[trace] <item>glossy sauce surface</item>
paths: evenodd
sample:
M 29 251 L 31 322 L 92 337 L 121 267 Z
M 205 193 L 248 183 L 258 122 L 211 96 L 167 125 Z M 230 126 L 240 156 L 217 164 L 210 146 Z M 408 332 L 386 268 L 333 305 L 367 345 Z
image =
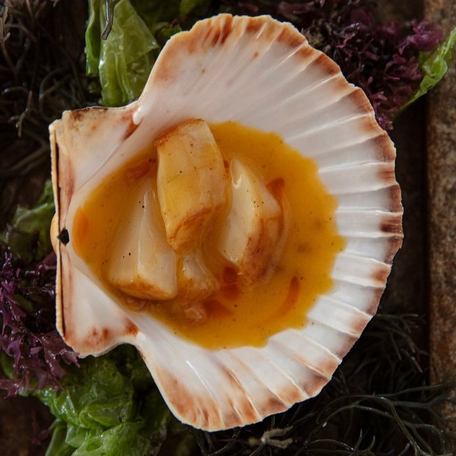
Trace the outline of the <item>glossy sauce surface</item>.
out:
M 144 301 L 125 296 L 107 283 L 105 273 L 117 225 L 132 204 L 138 204 L 130 195 L 143 179 L 150 179 L 155 186 L 156 158 L 152 143 L 149 149 L 139 152 L 138 156 L 104 180 L 76 214 L 70 239 L 76 251 L 102 280 L 110 293 L 124 305 L 160 320 L 177 334 L 202 346 L 213 349 L 248 345 L 259 346 L 265 344 L 271 335 L 287 328 L 299 328 L 305 324 L 307 313 L 318 297 L 332 288 L 331 272 L 336 255 L 344 248 L 345 240 L 338 234 L 334 216 L 337 202 L 326 190 L 319 178 L 316 163 L 287 145 L 278 135 L 248 128 L 234 121 L 220 124 L 212 124 L 211 129 L 226 162 L 236 158 L 242 160 L 267 184 L 271 192 L 283 192 L 289 206 L 289 227 L 285 245 L 277 265 L 272 272 L 248 287 L 242 287 L 234 269 L 220 257 L 214 246 L 218 227 L 215 223 L 204 244 L 205 261 L 221 283 L 221 290 L 200 304 L 208 317 L 202 322 L 196 323 L 188 318 L 180 301 Z

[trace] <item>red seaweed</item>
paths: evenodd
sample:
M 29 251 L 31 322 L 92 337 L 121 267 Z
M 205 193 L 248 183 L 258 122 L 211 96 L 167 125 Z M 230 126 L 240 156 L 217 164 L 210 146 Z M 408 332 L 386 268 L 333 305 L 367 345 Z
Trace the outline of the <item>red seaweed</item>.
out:
M 10 396 L 26 392 L 32 389 L 41 389 L 47 386 L 55 387 L 59 386 L 59 381 L 65 373 L 64 365 L 77 364 L 77 356 L 65 343 L 55 328 L 55 255 L 51 254 L 38 263 L 27 264 L 17 258 L 6 248 L 0 250 L 0 353 L 3 358 L 4 369 L 10 376 L 0 378 L 0 389 L 5 391 Z
M 429 52 L 437 48 L 443 37 L 442 31 L 435 25 L 425 21 L 412 21 L 399 24 L 394 22 L 384 23 L 377 18 L 375 2 L 364 0 L 321 0 L 285 1 L 247 1 L 223 0 L 224 7 L 235 14 L 270 14 L 279 19 L 291 22 L 306 36 L 311 44 L 326 53 L 338 63 L 347 79 L 363 89 L 369 98 L 375 110 L 378 121 L 386 130 L 391 130 L 396 116 L 417 91 L 423 76 L 419 62 L 420 52 Z

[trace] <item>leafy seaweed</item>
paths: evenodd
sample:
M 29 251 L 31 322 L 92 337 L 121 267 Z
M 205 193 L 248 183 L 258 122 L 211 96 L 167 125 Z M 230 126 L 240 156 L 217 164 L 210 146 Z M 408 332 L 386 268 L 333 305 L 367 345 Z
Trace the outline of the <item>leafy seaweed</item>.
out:
M 144 86 L 152 66 L 152 52 L 160 47 L 154 37 L 129 0 L 121 0 L 114 5 L 112 28 L 106 40 L 101 40 L 100 30 L 106 19 L 105 3 L 100 0 L 93 0 L 90 4 L 90 16 L 87 31 L 87 66 L 90 76 L 99 76 L 102 96 L 102 104 L 109 106 L 115 106 L 125 104 L 137 97 Z
M 443 43 L 436 49 L 432 52 L 423 52 L 420 56 L 420 67 L 424 76 L 417 91 L 414 95 L 404 107 L 406 107 L 414 102 L 426 94 L 440 82 L 446 74 L 454 60 L 455 49 L 456 45 L 456 28 L 454 28 Z
M 108 106 L 118 106 L 126 104 L 139 96 L 146 82 L 153 64 L 162 46 L 171 35 L 181 30 L 180 23 L 175 23 L 178 17 L 184 23 L 192 13 L 208 4 L 208 0 L 171 0 L 164 2 L 155 0 L 151 1 L 141 0 L 119 0 L 106 2 L 102 0 L 89 0 L 90 12 L 86 36 L 87 74 L 92 77 L 98 77 L 101 88 L 102 104 Z
M 51 250 L 51 244 L 49 235 L 51 220 L 55 212 L 51 181 L 47 181 L 40 197 L 36 203 L 31 209 L 20 206 L 17 209 L 12 219 L 2 233 L 0 233 L 0 241 L 3 241 L 11 250 L 16 255 L 25 261 L 40 260 L 46 256 Z
M 114 456 L 120 454 L 127 456 L 144 456 L 157 453 L 166 437 L 170 413 L 154 385 L 146 368 L 132 347 L 122 347 L 101 358 L 89 358 L 82 361 L 79 369 L 73 369 L 70 375 L 65 377 L 62 388 L 58 390 L 48 388 L 38 392 L 38 396 L 46 404 L 57 419 L 54 425 L 53 436 L 46 456 L 66 454 L 76 456 Z

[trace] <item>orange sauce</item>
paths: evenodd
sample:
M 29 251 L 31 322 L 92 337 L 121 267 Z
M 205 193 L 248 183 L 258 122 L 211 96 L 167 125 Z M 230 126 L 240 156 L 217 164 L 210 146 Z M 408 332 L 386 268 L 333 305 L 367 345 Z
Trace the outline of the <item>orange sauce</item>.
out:
M 272 274 L 247 287 L 240 286 L 235 269 L 223 262 L 218 254 L 211 248 L 212 238 L 210 232 L 204 249 L 206 262 L 221 282 L 220 290 L 201 305 L 208 318 L 199 323 L 191 322 L 179 301 L 136 302 L 113 288 L 105 279 L 105 269 L 110 256 L 117 225 L 134 202 L 129 196 L 142 180 L 148 178 L 156 172 L 154 151 L 152 145 L 103 181 L 76 214 L 70 239 L 76 251 L 103 281 L 108 291 L 125 306 L 132 306 L 161 321 L 177 334 L 202 346 L 213 349 L 248 345 L 263 346 L 270 336 L 284 329 L 302 327 L 306 321 L 306 314 L 319 296 L 332 288 L 331 272 L 336 255 L 344 248 L 345 242 L 338 232 L 334 218 L 337 200 L 327 192 L 319 178 L 317 165 L 312 159 L 304 157 L 284 142 L 279 135 L 246 127 L 233 121 L 210 126 L 226 162 L 236 157 L 252 168 L 263 180 L 273 194 L 284 193 L 289 205 L 291 221 L 288 236 L 278 266 Z M 217 231 L 216 223 L 213 232 Z

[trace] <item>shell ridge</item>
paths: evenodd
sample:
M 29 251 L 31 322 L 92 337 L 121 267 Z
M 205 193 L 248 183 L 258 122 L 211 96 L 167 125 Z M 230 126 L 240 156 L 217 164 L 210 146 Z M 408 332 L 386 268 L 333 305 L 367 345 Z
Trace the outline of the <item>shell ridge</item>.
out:
M 331 130 L 338 127 L 344 127 L 348 124 L 355 124 L 365 119 L 371 118 L 371 113 L 360 112 L 348 116 L 336 119 L 324 125 L 307 130 L 299 134 L 294 135 L 289 137 L 289 141 L 295 141 L 299 140 L 318 134 L 322 134 L 327 130 Z
M 287 83 L 297 80 L 302 77 L 302 73 L 305 72 L 306 67 L 302 68 L 298 68 L 296 72 L 289 75 L 280 84 L 276 84 L 273 89 L 269 89 L 266 95 L 261 91 L 252 91 L 252 86 L 261 87 L 263 81 L 259 80 L 253 80 L 251 84 L 245 85 L 240 95 L 244 94 L 255 100 L 248 103 L 249 109 L 242 108 L 237 112 L 233 113 L 237 116 L 241 115 L 247 117 L 256 113 L 260 113 L 259 118 L 271 117 L 271 112 L 275 110 L 279 109 L 289 101 L 292 101 L 310 92 L 319 86 L 328 82 L 336 76 L 332 76 L 325 81 L 320 81 L 303 88 L 300 92 L 289 95 L 285 98 L 281 97 L 281 102 L 275 104 L 271 102 L 278 97 L 277 96 Z M 255 105 L 252 106 L 253 103 L 261 104 L 261 106 Z M 264 109 L 267 105 L 268 109 Z
M 284 107 L 290 103 L 295 101 L 298 99 L 302 98 L 317 89 L 327 84 L 336 79 L 340 78 L 340 75 L 332 75 L 323 81 L 319 81 L 311 84 L 302 88 L 303 89 L 297 92 L 290 96 L 285 99 L 283 99 L 272 106 L 269 102 L 268 106 L 270 106 L 275 110 L 277 110 Z M 305 69 L 303 71 L 296 74 L 297 77 L 301 76 Z M 272 95 L 276 94 L 273 91 L 271 94 Z
M 217 430 L 222 429 L 226 426 L 219 415 L 219 421 L 214 420 L 214 414 L 209 415 L 207 407 L 211 403 L 206 399 L 191 393 L 181 380 L 177 378 L 171 373 L 163 370 L 159 371 L 154 368 L 154 380 L 168 407 L 172 412 L 176 416 L 183 422 L 198 428 L 202 428 L 210 430 Z M 170 389 L 174 394 L 169 394 Z M 211 417 L 213 421 L 209 421 Z M 146 359 L 146 363 L 149 364 Z
M 251 377 L 255 379 L 257 383 L 258 383 L 272 396 L 274 396 L 275 400 L 280 401 L 284 405 L 287 403 L 279 395 L 279 394 L 272 390 L 265 382 L 262 378 L 258 376 L 256 372 L 252 369 L 248 363 L 244 362 L 241 356 L 233 351 L 228 352 L 228 354 L 231 359 L 235 362 L 243 369 L 249 373 Z M 253 403 L 258 402 L 258 399 L 252 399 Z M 257 405 L 254 406 L 258 409 L 260 407 Z
M 339 118 L 333 121 L 326 124 L 326 125 L 307 130 L 307 131 L 300 135 L 293 136 L 289 137 L 289 141 L 295 141 L 318 133 L 321 134 L 330 129 L 334 127 L 344 126 L 346 124 L 350 123 L 354 123 L 359 120 L 365 118 L 369 116 L 369 114 L 363 113 L 356 113 L 358 114 L 353 114 L 345 117 Z
M 295 329 L 290 330 L 295 334 L 295 336 L 307 341 L 305 342 L 314 346 L 318 349 L 322 351 L 326 354 L 331 357 L 339 364 L 342 362 L 342 359 L 325 346 L 306 335 L 303 330 L 304 328 L 299 329 L 301 330 Z
M 238 86 L 242 86 L 245 93 L 251 94 L 252 92 L 249 88 L 253 85 L 258 86 L 266 76 L 273 72 L 278 68 L 283 65 L 284 62 L 296 54 L 297 50 L 307 46 L 309 47 L 306 40 L 293 49 L 292 47 L 292 52 L 290 53 L 273 68 L 268 68 L 267 72 L 263 73 L 259 78 L 254 78 L 250 84 L 245 85 L 243 79 L 239 78 L 239 72 L 236 76 L 238 80 Z M 268 46 L 262 49 L 262 55 L 258 58 L 264 58 L 271 48 L 275 43 L 276 36 L 267 38 Z M 261 28 L 256 37 L 257 40 L 259 40 L 265 31 L 270 25 L 265 21 Z M 246 68 L 250 67 L 252 62 L 248 60 L 245 65 L 245 67 L 240 73 L 242 73 Z M 245 33 L 245 24 L 248 24 L 244 17 L 239 20 L 243 19 L 244 29 L 244 35 Z M 228 86 L 232 86 L 232 80 L 228 81 Z M 280 28 L 277 32 L 277 36 L 281 33 Z M 264 18 L 268 18 L 268 16 L 261 17 L 263 21 Z M 293 28 L 293 32 L 300 34 Z M 308 65 L 312 62 L 307 62 Z M 253 45 L 249 46 L 253 48 Z M 233 89 L 237 87 L 232 87 Z
M 404 237 L 402 233 L 386 232 L 380 229 L 373 231 L 349 231 L 351 230 L 346 228 L 340 230 L 342 235 L 349 240 L 353 240 L 374 241 L 384 241 L 389 242 L 399 240 L 403 241 Z M 360 257 L 364 258 L 364 256 L 357 253 L 352 253 L 347 251 L 347 253 Z M 387 261 L 377 260 L 382 262 L 387 263 Z M 368 254 L 367 258 L 371 257 Z
M 335 271 L 332 276 L 333 279 L 349 284 L 362 286 L 365 287 L 371 287 L 375 288 L 384 289 L 384 285 L 380 281 L 367 278 L 358 278 L 353 274 L 344 274 L 343 272 Z
M 254 349 L 256 356 L 261 356 L 270 366 L 281 374 L 293 387 L 306 397 L 308 397 L 307 392 L 303 390 L 295 380 L 280 366 L 271 359 L 268 355 L 267 350 L 262 350 Z M 269 340 L 268 344 L 271 342 Z
M 381 133 L 376 132 L 371 135 L 364 136 L 359 140 L 354 141 L 356 142 L 337 143 L 332 147 L 330 146 L 326 148 L 322 148 L 318 153 L 317 157 L 325 154 L 338 152 L 338 151 L 358 146 L 378 137 L 383 135 Z
M 326 324 L 332 328 L 340 330 L 348 335 L 359 337 L 371 319 L 370 315 L 367 319 L 364 315 L 357 315 L 341 306 L 334 308 L 333 303 L 330 303 L 326 300 L 320 298 L 317 304 L 309 313 L 308 317 L 321 323 L 322 321 L 327 320 Z
M 272 338 L 268 345 L 268 351 L 282 363 L 286 363 L 289 368 L 298 369 L 295 373 L 295 375 L 299 375 L 300 381 L 294 380 L 305 393 L 310 398 L 314 396 L 315 384 L 318 386 L 321 383 L 327 384 L 328 379 L 324 375 L 314 370 L 299 358 L 292 355 L 287 351 L 284 354 L 280 343 L 276 343 L 275 338 Z
M 319 174 L 324 183 L 331 192 L 336 195 L 341 195 L 351 193 L 365 192 L 379 190 L 383 188 L 392 186 L 395 182 L 394 167 L 394 162 L 379 162 L 375 163 L 370 163 L 358 166 L 333 170 L 319 170 Z
M 205 427 L 209 426 L 211 421 L 215 419 L 212 415 L 210 418 L 207 410 L 207 406 L 212 400 L 212 405 L 215 405 L 215 409 L 217 410 L 218 417 L 221 427 L 226 426 L 221 411 L 222 407 L 220 402 L 208 387 L 206 383 L 191 363 L 187 359 L 186 363 L 193 372 L 195 376 L 200 382 L 204 389 L 205 394 L 202 397 L 202 398 L 198 403 L 200 414 L 209 421 L 206 423 L 202 423 L 201 427 Z M 207 418 L 205 417 L 207 413 Z
M 314 316 L 309 313 L 308 317 L 307 317 L 310 323 L 314 323 L 314 322 L 320 325 L 327 327 L 347 336 L 352 337 L 358 339 L 361 333 L 347 328 L 343 328 L 336 326 L 331 323 L 327 321 L 325 317 L 320 315 Z
M 362 257 L 371 258 L 384 262 L 390 265 L 392 264 L 392 260 L 398 248 L 402 243 L 403 239 L 403 235 L 382 236 L 372 237 L 359 235 L 361 236 L 352 235 L 348 236 L 345 235 L 347 242 L 346 249 L 347 253 L 352 253 Z
M 189 424 L 195 424 L 192 420 L 192 416 L 205 417 L 211 418 L 221 430 L 225 425 L 222 412 L 222 404 L 215 398 L 212 390 L 207 387 L 206 381 L 193 365 L 187 358 L 187 355 L 183 354 L 181 349 L 175 345 L 168 346 L 166 342 L 166 334 L 160 332 L 167 330 L 157 331 L 153 332 L 153 337 L 149 335 L 144 329 L 140 327 L 139 337 L 133 342 L 141 353 L 144 353 L 143 357 L 150 370 L 154 373 L 153 377 L 167 403 L 177 416 Z M 181 378 L 187 378 L 186 384 L 192 386 L 191 389 L 185 387 L 179 394 L 179 398 L 168 397 L 167 393 L 170 382 L 178 384 Z M 178 364 L 180 373 L 178 378 L 169 369 L 168 359 L 173 359 L 173 362 Z M 182 402 L 193 405 L 193 408 L 188 406 L 181 407 L 173 402 L 178 399 Z M 152 340 L 154 350 L 147 350 L 148 345 Z M 198 424 L 202 427 L 206 427 L 210 426 L 210 422 Z M 205 394 L 201 396 L 201 388 L 196 387 L 197 384 L 202 386 Z M 197 382 L 189 380 L 188 371 Z M 159 340 L 156 340 L 158 335 Z
M 317 117 L 328 112 L 328 110 L 330 114 L 330 108 L 333 107 L 351 95 L 353 92 L 336 94 L 337 99 L 324 100 L 321 105 L 317 106 L 311 106 L 310 109 L 303 114 L 302 112 L 298 111 L 298 117 L 294 117 L 288 116 L 283 124 L 277 124 L 277 129 L 283 132 L 285 136 L 290 137 L 291 133 L 287 132 L 287 129 L 297 128 L 310 119 Z M 259 113 L 259 116 L 255 118 L 257 122 L 268 116 L 264 113 Z M 334 77 L 330 79 L 334 81 Z
M 236 91 L 239 99 L 244 99 L 244 96 L 253 97 L 256 92 L 251 90 L 252 86 L 259 87 L 268 76 L 282 66 L 284 62 L 288 59 L 288 56 L 272 68 L 268 67 L 268 70 L 261 75 L 260 78 L 252 78 L 248 70 L 252 71 L 252 67 L 255 67 L 256 63 L 262 59 L 265 59 L 275 43 L 274 38 L 269 38 L 265 47 L 262 42 L 261 55 L 253 59 L 247 59 L 242 69 L 228 79 L 226 86 L 227 85 L 231 91 Z M 245 46 L 243 55 L 251 55 L 252 51 L 256 49 L 254 56 L 258 53 L 259 55 L 258 44 L 255 48 L 255 44 L 250 43 L 250 46 Z M 256 38 L 257 42 L 260 38 L 262 33 L 268 28 L 268 24 L 264 23 Z M 240 112 L 235 112 L 233 115 L 238 116 Z M 265 102 L 265 100 L 260 97 L 260 101 Z M 234 81 L 236 81 L 237 85 L 234 85 Z M 246 32 L 244 26 L 244 35 Z M 251 102 L 247 104 L 250 106 Z
M 381 210 L 352 210 L 349 208 L 339 208 L 336 212 L 336 220 L 338 228 L 343 236 L 350 238 L 370 238 L 374 239 L 383 238 L 403 238 L 402 225 L 403 211 L 397 212 Z M 357 222 L 353 223 L 356 217 Z
M 239 409 L 237 410 L 242 414 L 239 416 L 245 416 L 246 410 L 248 415 L 248 413 L 252 413 L 258 417 L 253 419 L 260 419 L 261 415 L 257 409 L 250 395 L 241 382 L 236 374 L 226 361 L 227 360 L 223 358 L 227 355 L 222 350 L 216 353 L 214 358 L 220 369 L 225 375 L 228 379 L 233 388 L 237 390 L 238 400 L 243 398 L 248 401 L 249 404 L 244 411 Z M 251 419 L 250 422 L 254 422 Z
M 193 364 L 193 363 L 188 360 L 186 360 L 187 365 L 192 369 L 195 375 L 200 381 L 212 399 L 214 403 L 218 405 L 220 410 L 223 408 L 223 405 L 217 397 L 217 395 L 210 385 L 210 383 L 202 373 L 198 371 L 198 370 Z M 222 423 L 224 424 L 223 418 L 223 414 L 219 411 L 219 417 Z
M 252 86 L 258 87 L 266 83 L 270 79 L 268 78 L 274 79 L 274 74 L 285 64 L 294 57 L 299 50 L 306 48 L 310 48 L 307 42 L 303 42 L 298 48 L 294 49 L 289 53 L 281 60 L 277 63 L 269 66 L 266 70 L 262 72 L 260 76 L 254 79 L 251 83 L 243 85 L 243 93 L 251 94 Z M 261 56 L 261 58 L 265 58 L 268 51 L 270 51 L 273 43 L 271 41 L 271 44 L 267 50 Z M 313 60 L 309 60 L 308 64 L 311 64 Z M 315 59 L 317 58 L 315 55 Z
M 378 164 L 379 160 L 369 159 L 368 160 L 356 162 L 340 164 L 325 166 L 320 166 L 320 172 L 324 173 L 328 172 L 332 172 L 352 169 L 358 167 L 370 166 L 374 166 Z M 383 161 L 382 163 L 394 165 L 394 161 L 389 160 L 387 161 Z
M 355 263 L 362 262 L 364 266 L 370 265 L 375 266 L 382 267 L 387 266 L 385 267 L 390 267 L 390 266 L 383 262 L 370 258 L 366 259 L 353 254 L 351 254 L 344 252 L 342 252 L 338 254 L 338 260 L 342 259 L 346 261 L 354 262 Z
M 272 342 L 281 353 L 285 355 L 314 372 L 318 376 L 322 377 L 328 381 L 331 379 L 332 374 L 325 372 L 319 367 L 315 365 L 307 359 L 305 353 L 299 353 L 292 347 L 283 343 L 275 338 Z
M 352 312 L 363 318 L 370 319 L 373 317 L 373 314 L 359 309 L 348 302 L 335 298 L 330 295 L 326 295 L 323 299 L 329 301 L 335 305 L 335 306 L 343 308 L 348 311 Z

